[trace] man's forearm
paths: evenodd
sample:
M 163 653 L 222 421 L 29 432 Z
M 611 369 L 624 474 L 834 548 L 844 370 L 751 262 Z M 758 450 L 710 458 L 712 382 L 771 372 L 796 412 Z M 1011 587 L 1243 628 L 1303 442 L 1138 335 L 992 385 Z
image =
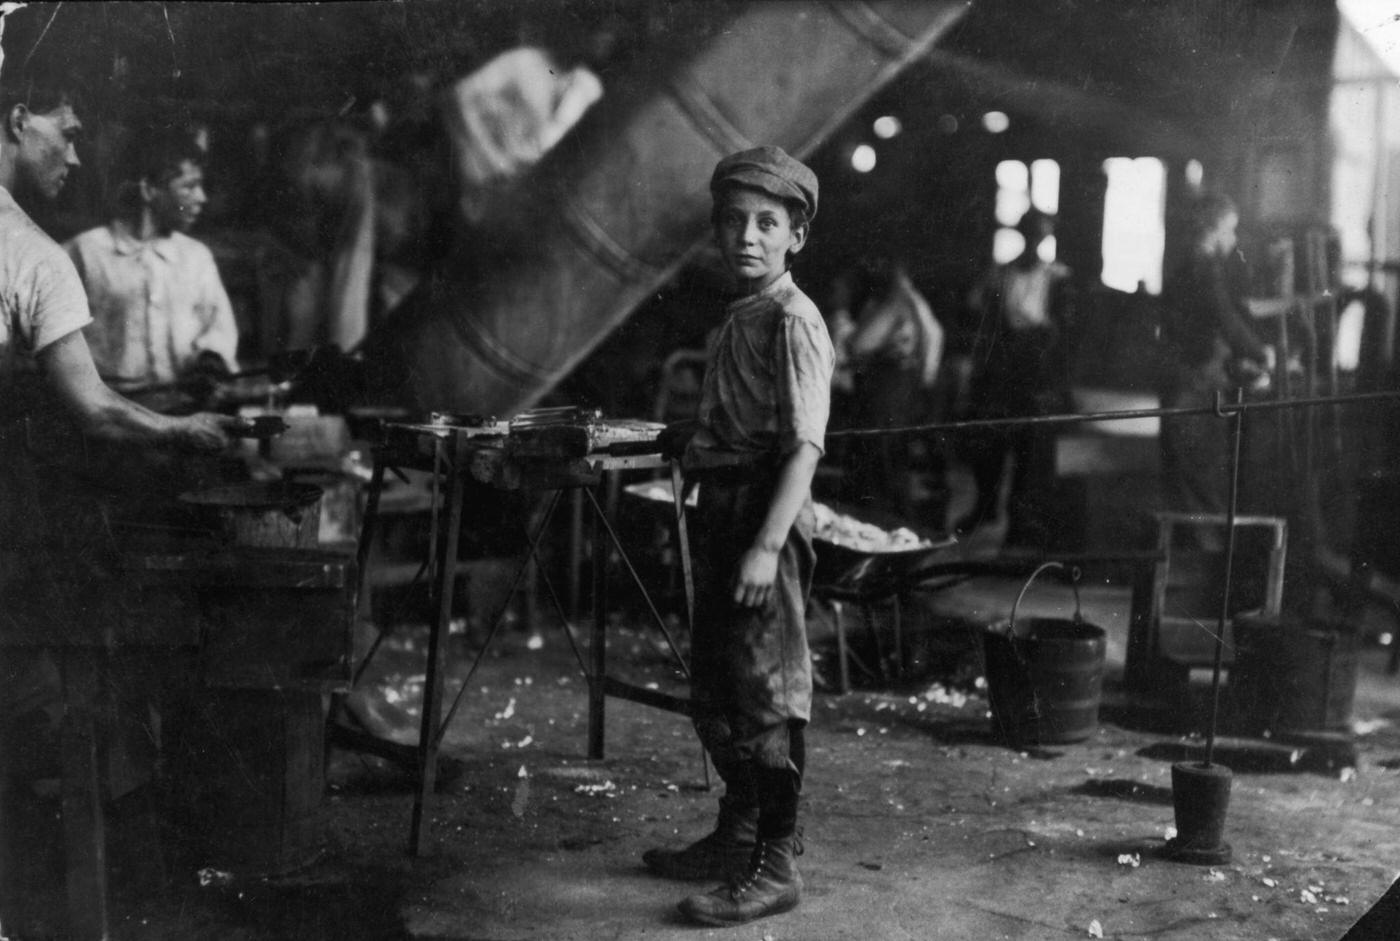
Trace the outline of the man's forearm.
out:
M 159 444 L 174 443 L 177 438 L 178 421 L 154 412 L 118 394 L 104 385 L 93 393 L 76 412 L 85 433 L 108 441 Z
M 39 364 L 46 381 L 86 433 L 105 440 L 149 443 L 172 443 L 178 438 L 180 421 L 153 412 L 114 392 L 99 377 L 81 333 L 74 332 L 45 348 L 39 355 Z

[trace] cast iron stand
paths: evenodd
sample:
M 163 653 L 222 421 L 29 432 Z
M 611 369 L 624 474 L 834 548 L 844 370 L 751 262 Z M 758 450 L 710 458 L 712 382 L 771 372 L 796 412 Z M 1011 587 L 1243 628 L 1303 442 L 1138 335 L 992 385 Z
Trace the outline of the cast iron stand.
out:
M 1173 802 L 1177 836 L 1167 843 L 1163 851 L 1169 860 L 1199 865 L 1221 865 L 1230 862 L 1233 849 L 1222 839 L 1232 780 L 1230 769 L 1213 761 L 1218 721 L 1225 627 L 1228 619 L 1236 537 L 1241 442 L 1244 419 L 1243 390 L 1237 390 L 1233 419 L 1229 498 L 1226 519 L 1227 534 L 1224 582 L 1215 638 L 1212 674 L 1211 705 L 1205 756 L 1202 762 L 1183 761 L 1172 765 Z M 1217 391 L 1215 411 L 1222 418 L 1229 417 L 1223 406 L 1223 396 Z

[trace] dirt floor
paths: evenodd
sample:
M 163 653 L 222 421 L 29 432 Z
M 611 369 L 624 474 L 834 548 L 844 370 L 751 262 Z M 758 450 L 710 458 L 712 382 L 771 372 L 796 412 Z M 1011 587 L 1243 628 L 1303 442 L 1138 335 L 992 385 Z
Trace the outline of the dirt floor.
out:
M 706 831 L 715 810 L 697 740 L 683 717 L 618 700 L 607 701 L 607 759 L 586 760 L 586 685 L 558 627 L 514 628 L 497 640 L 473 677 L 445 741 L 448 779 L 429 806 L 423 854 L 406 855 L 412 803 L 411 777 L 391 761 L 341 749 L 330 751 L 327 792 L 313 832 L 285 835 L 287 853 L 308 863 L 278 876 L 206 866 L 150 839 L 151 807 L 115 808 L 112 823 L 114 939 L 439 939 L 495 941 L 616 938 L 901 939 L 1339 939 L 1395 880 L 1400 847 L 1400 679 L 1384 672 L 1388 651 L 1373 645 L 1363 651 L 1351 735 L 1294 743 L 1221 735 L 1215 757 L 1234 772 L 1225 836 L 1234 851 L 1228 864 L 1200 866 L 1164 861 L 1159 854 L 1173 826 L 1171 764 L 1201 754 L 1201 711 L 1147 715 L 1124 699 L 1120 685 L 1127 591 L 1113 584 L 1086 588 L 1086 617 L 1110 636 L 1107 684 L 1097 731 L 1084 742 L 1026 750 L 1007 747 L 994 730 L 976 665 L 977 621 L 1007 610 L 1020 582 L 992 579 L 968 583 L 938 594 L 930 630 L 913 634 L 925 668 L 916 679 L 816 697 L 804 805 L 804 903 L 791 913 L 725 932 L 683 926 L 673 907 L 681 897 L 709 886 L 665 883 L 646 874 L 639 855 L 653 844 L 677 845 Z M 368 678 L 379 711 L 410 737 L 422 684 L 424 630 L 410 627 L 393 634 Z M 663 645 L 650 633 L 620 622 L 611 646 L 617 670 L 640 682 L 680 689 Z M 5 924 L 9 941 L 61 936 L 61 879 L 38 884 L 25 925 Z M 475 651 L 466 631 L 453 636 L 452 677 L 462 678 Z M 52 827 L 56 803 L 35 797 L 34 828 Z M 1069 599 L 1050 590 L 1030 607 L 1061 608 Z M 833 649 L 823 643 L 822 673 L 831 683 Z

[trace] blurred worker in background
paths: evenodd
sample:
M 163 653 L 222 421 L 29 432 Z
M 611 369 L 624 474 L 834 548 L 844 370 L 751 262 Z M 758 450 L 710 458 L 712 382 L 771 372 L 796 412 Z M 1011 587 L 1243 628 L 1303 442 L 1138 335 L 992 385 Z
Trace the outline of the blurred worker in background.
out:
M 883 257 L 868 264 L 871 291 L 845 344 L 854 371 L 854 426 L 860 428 L 886 428 L 913 425 L 932 419 L 932 390 L 939 373 L 944 347 L 944 331 L 922 294 L 914 286 L 902 261 Z M 882 436 L 861 440 L 855 455 L 853 498 L 860 504 L 870 504 L 908 518 L 914 514 L 916 499 L 914 438 Z M 942 527 L 941 509 L 935 525 Z
M 1046 251 L 1054 234 L 1055 218 L 1033 208 L 1024 214 L 1017 226 L 1025 245 L 1016 260 L 993 267 L 974 289 L 968 303 L 981 317 L 973 358 L 970 404 L 972 419 L 1024 418 L 1055 413 L 1066 405 L 1066 383 L 1059 342 L 1062 331 L 1074 316 L 1071 271 Z M 1012 456 L 1013 466 L 1007 502 L 1008 523 L 1005 543 L 1045 547 L 1049 537 L 1035 503 L 1047 494 L 1053 482 L 1053 433 L 1041 426 L 1025 425 L 978 430 L 967 436 L 967 455 L 977 488 L 975 507 L 955 523 L 956 532 L 964 535 L 997 518 L 1000 485 L 1007 456 Z
M 843 268 L 835 274 L 828 288 L 828 302 L 823 310 L 835 357 L 831 388 L 831 405 L 830 424 L 834 429 L 856 428 L 857 405 L 854 365 L 850 351 L 850 339 L 856 330 L 855 317 L 865 293 L 864 276 L 858 266 L 852 265 Z M 843 467 L 847 465 L 850 451 L 847 439 L 833 439 L 828 442 L 827 456 L 829 464 Z
M 1191 253 L 1164 285 L 1161 336 L 1166 357 L 1160 405 L 1166 409 L 1214 406 L 1217 393 L 1230 395 L 1242 379 L 1273 371 L 1276 350 L 1260 340 L 1252 326 L 1242 258 L 1237 250 L 1239 214 L 1231 198 L 1221 195 L 1206 195 L 1194 208 Z M 1227 510 L 1229 441 L 1227 424 L 1210 415 L 1162 417 L 1160 439 L 1165 508 L 1181 512 L 1221 514 Z
M 136 131 L 125 163 L 116 216 L 106 225 L 82 232 L 64 246 L 83 280 L 94 321 L 84 330 L 100 374 L 117 390 L 136 395 L 155 386 L 168 387 L 177 380 L 190 380 L 197 397 L 210 383 L 226 377 L 236 368 L 238 332 L 231 304 L 210 249 L 188 235 L 206 203 L 202 154 L 191 135 L 168 128 Z

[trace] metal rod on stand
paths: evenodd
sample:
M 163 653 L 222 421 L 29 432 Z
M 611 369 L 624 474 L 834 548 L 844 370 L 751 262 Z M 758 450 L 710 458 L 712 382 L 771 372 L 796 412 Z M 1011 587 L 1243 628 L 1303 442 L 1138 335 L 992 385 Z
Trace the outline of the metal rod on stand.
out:
M 1230 464 L 1230 486 L 1226 520 L 1227 530 L 1224 583 L 1215 639 L 1212 679 L 1212 700 L 1204 765 L 1210 766 L 1213 762 L 1219 710 L 1221 674 L 1226 623 L 1228 619 L 1235 548 L 1239 482 L 1239 469 L 1244 409 L 1237 408 L 1233 410 L 1232 453 Z M 1216 413 L 1222 417 L 1226 417 L 1220 392 L 1216 393 Z M 1243 389 L 1236 389 L 1236 406 L 1243 405 Z

